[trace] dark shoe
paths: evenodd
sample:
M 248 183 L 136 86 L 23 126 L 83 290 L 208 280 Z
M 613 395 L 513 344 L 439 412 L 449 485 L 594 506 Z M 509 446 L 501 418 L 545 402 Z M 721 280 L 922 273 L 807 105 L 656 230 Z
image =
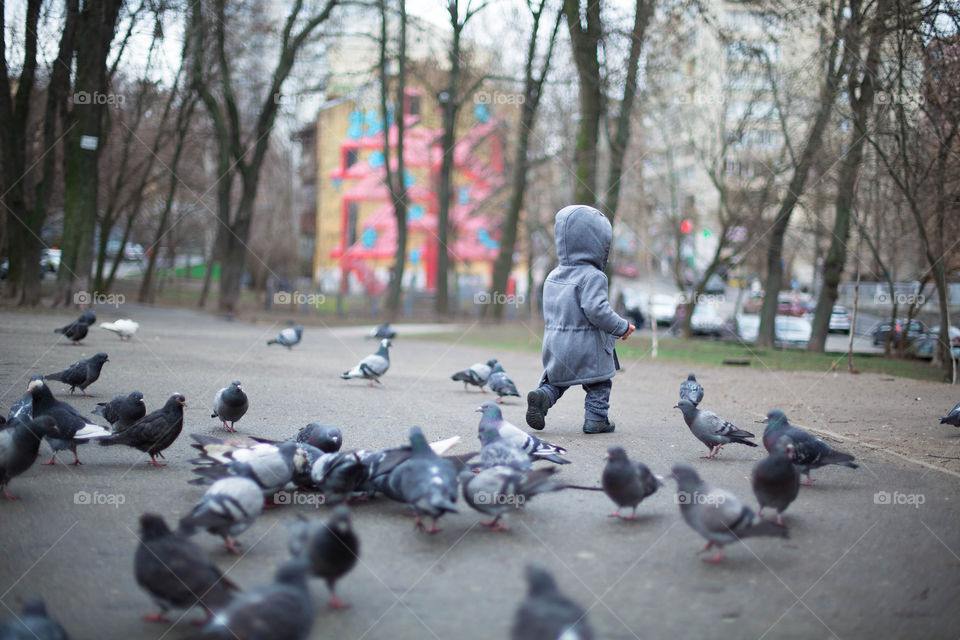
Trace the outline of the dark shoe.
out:
M 583 432 L 587 434 L 592 434 L 609 433 L 615 431 L 615 424 L 607 420 L 603 421 L 591 420 L 585 420 L 584 424 L 582 428 Z
M 546 392 L 539 389 L 535 389 L 527 394 L 528 405 L 526 415 L 526 422 L 532 428 L 538 430 L 544 429 L 545 425 L 545 417 L 550 406 L 549 398 Z

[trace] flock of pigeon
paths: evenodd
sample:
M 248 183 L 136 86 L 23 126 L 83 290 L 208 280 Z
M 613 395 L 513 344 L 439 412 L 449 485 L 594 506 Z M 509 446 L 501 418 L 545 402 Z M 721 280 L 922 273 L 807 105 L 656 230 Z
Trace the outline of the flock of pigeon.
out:
M 284 441 L 190 434 L 197 457 L 192 460 L 193 483 L 208 488 L 172 530 L 163 516 L 147 512 L 140 516 L 140 542 L 133 561 L 134 578 L 161 610 L 144 616 L 146 621 L 167 622 L 167 611 L 200 607 L 207 615 L 198 638 L 298 640 L 308 637 L 316 616 L 308 585 L 310 576 L 324 580 L 330 593 L 330 608 L 348 607 L 336 594 L 336 583 L 356 566 L 362 548 L 347 505 L 380 495 L 411 507 L 417 530 L 436 534 L 440 517 L 457 512 L 458 498 L 490 520 L 480 523 L 494 531 L 509 530 L 504 517 L 539 494 L 567 490 L 603 491 L 617 507 L 611 517 L 635 519 L 639 505 L 664 484 L 644 463 L 631 460 L 621 446 L 610 446 L 598 487 L 572 485 L 558 480 L 558 466 L 570 463 L 564 450 L 506 421 L 497 402 L 520 393 L 496 358 L 452 374 L 452 380 L 497 393 L 496 402 L 482 402 L 478 427 L 479 450 L 459 455 L 449 454 L 459 436 L 429 443 L 420 427 L 410 428 L 408 442 L 383 450 L 343 449 L 343 431 L 334 425 L 310 423 Z M 77 446 L 95 439 L 101 446 L 126 445 L 148 454 L 151 464 L 162 468 L 163 452 L 182 434 L 185 396 L 173 393 L 162 407 L 148 414 L 140 391 L 120 395 L 94 409 L 111 427 L 94 424 L 68 403 L 55 398 L 46 381 L 57 381 L 83 393 L 98 380 L 108 354 L 98 353 L 57 373 L 32 376 L 23 397 L 12 407 L 0 432 L 0 484 L 6 497 L 13 499 L 7 484 L 34 464 L 42 439 L 47 441 L 54 455 L 45 464 L 55 464 L 57 451 L 70 450 L 80 465 Z M 676 501 L 684 521 L 707 541 L 704 551 L 717 547 L 708 562 L 722 561 L 724 546 L 750 536 L 789 536 L 781 516 L 799 494 L 800 477 L 828 464 L 857 468 L 852 455 L 833 450 L 826 442 L 790 424 L 781 410 L 768 413 L 762 442 L 769 455 L 754 465 L 751 478 L 759 513 L 728 491 L 709 486 L 688 463 L 675 463 L 669 476 L 677 483 Z M 289 527 L 289 559 L 277 569 L 272 583 L 244 591 L 226 577 L 192 536 L 201 530 L 220 537 L 229 553 L 243 553 L 238 537 L 267 509 L 290 504 L 293 492 L 304 492 L 333 507 L 325 520 L 298 517 Z M 584 609 L 564 596 L 548 570 L 531 564 L 526 571 L 528 594 L 515 613 L 511 639 L 588 639 L 594 637 Z M 692 373 L 680 386 L 678 407 L 691 433 L 709 449 L 705 459 L 715 458 L 726 444 L 756 447 L 753 434 L 700 407 L 705 391 Z M 0 638 L 67 638 L 65 630 L 47 615 L 43 602 L 30 602 L 16 619 L 0 624 Z M 239 381 L 233 381 L 214 396 L 211 418 L 218 418 L 226 434 L 233 434 L 251 404 Z M 378 350 L 341 375 L 343 379 L 361 378 L 376 386 L 389 368 L 389 348 L 397 333 L 385 324 L 370 335 L 380 341 Z M 268 343 L 292 348 L 302 340 L 303 327 L 290 327 Z M 61 331 L 72 339 L 83 339 L 74 327 L 92 324 L 82 317 Z M 960 404 L 940 421 L 960 426 Z M 776 522 L 762 517 L 764 508 L 776 510 Z

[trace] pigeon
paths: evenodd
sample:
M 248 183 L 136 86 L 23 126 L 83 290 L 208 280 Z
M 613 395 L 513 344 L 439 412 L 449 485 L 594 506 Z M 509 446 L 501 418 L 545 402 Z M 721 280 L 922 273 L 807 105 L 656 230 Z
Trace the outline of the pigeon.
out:
M 782 524 L 782 514 L 798 495 L 800 483 L 799 473 L 794 464 L 795 446 L 788 436 L 782 436 L 769 453 L 768 457 L 756 463 L 751 474 L 751 484 L 759 505 L 758 515 L 762 515 L 763 509 L 768 506 L 777 510 L 777 524 Z
M 364 468 L 364 474 L 358 485 L 357 490 L 365 493 L 370 498 L 378 492 L 386 494 L 393 500 L 402 501 L 401 497 L 397 494 L 392 494 L 388 483 L 390 472 L 413 455 L 413 448 L 407 444 L 402 446 L 375 451 L 358 450 L 356 454 Z M 476 451 L 460 456 L 447 456 L 443 455 L 461 441 L 459 436 L 448 438 L 430 443 L 430 448 L 437 454 L 450 461 L 458 472 L 466 467 L 465 461 L 476 456 Z
M 62 371 L 45 375 L 43 379 L 59 381 L 70 386 L 70 394 L 74 392 L 75 388 L 80 388 L 83 396 L 89 397 L 85 389 L 100 377 L 102 367 L 108 361 L 108 353 L 100 352 L 89 358 L 80 360 Z
M 501 408 L 492 402 L 485 402 L 476 411 L 482 413 L 480 425 L 489 424 L 496 428 L 503 440 L 512 446 L 521 449 L 529 455 L 532 461 L 545 460 L 559 464 L 569 464 L 570 461 L 560 457 L 567 453 L 565 449 L 542 440 L 535 436 L 524 431 L 503 419 Z
M 288 441 L 277 444 L 255 443 L 246 443 L 242 445 L 199 434 L 190 434 L 197 444 L 191 445 L 202 453 L 201 459 L 191 461 L 198 465 L 192 470 L 201 477 L 192 481 L 191 484 L 202 484 L 208 481 L 233 476 L 245 477 L 253 481 L 259 486 L 265 497 L 272 498 L 276 492 L 282 489 L 293 479 L 295 466 L 294 458 L 298 450 L 298 442 Z
M 497 359 L 491 359 L 484 363 L 474 363 L 467 369 L 454 373 L 450 378 L 455 381 L 462 381 L 464 384 L 464 390 L 468 390 L 468 385 L 478 386 L 481 391 L 485 391 L 485 387 L 492 372 L 493 366 L 497 364 Z
M 42 379 L 31 380 L 27 391 L 32 397 L 32 416 L 37 417 L 48 415 L 56 421 L 56 435 L 48 434 L 46 438 L 53 452 L 52 458 L 43 465 L 54 465 L 57 452 L 66 449 L 72 450 L 75 458 L 73 465 L 80 465 L 76 446 L 92 439 L 110 437 L 110 431 L 101 426 L 89 423 L 76 409 L 64 402 L 56 400 L 49 388 Z
M 444 513 L 456 513 L 457 485 L 457 471 L 453 463 L 438 456 L 429 446 L 420 427 L 411 427 L 409 436 L 413 454 L 410 457 L 392 469 L 387 479 L 388 490 L 386 495 L 410 505 L 416 516 L 415 528 L 423 530 L 422 516 L 429 516 L 433 518 L 432 526 L 425 532 L 432 534 L 439 532 L 437 521 Z
M 139 323 L 129 319 L 119 319 L 113 322 L 105 322 L 100 324 L 101 328 L 115 333 L 121 340 L 130 340 L 137 331 L 139 327 Z
M 43 600 L 35 600 L 25 604 L 20 615 L 6 621 L 0 625 L 0 640 L 68 640 L 69 636 L 64 628 L 58 623 L 49 617 Z
M 341 379 L 361 378 L 369 380 L 372 387 L 375 384 L 381 384 L 379 378 L 386 373 L 389 367 L 389 348 L 392 342 L 388 339 L 382 339 L 378 351 L 364 358 L 352 369 L 345 372 L 340 375 Z
M 247 396 L 241 387 L 240 381 L 233 381 L 230 386 L 219 390 L 214 399 L 213 412 L 211 416 L 220 419 L 225 430 L 235 432 L 235 422 L 241 419 L 247 411 L 249 405 Z M 230 426 L 226 425 L 229 420 Z
M 0 485 L 6 498 L 14 500 L 19 498 L 9 492 L 8 485 L 12 478 L 23 473 L 34 463 L 38 454 L 40 443 L 43 437 L 57 434 L 56 421 L 48 415 L 25 421 L 18 418 L 7 428 L 0 431 Z
M 397 333 L 396 331 L 392 329 L 390 322 L 386 322 L 376 328 L 366 337 L 377 339 L 388 339 L 392 340 L 396 337 Z
M 318 448 L 325 453 L 333 453 L 339 451 L 342 445 L 342 432 L 340 428 L 335 426 L 317 423 L 310 423 L 299 430 L 295 438 L 297 442 L 305 443 Z
M 126 395 L 120 395 L 108 402 L 97 403 L 97 408 L 93 410 L 93 414 L 102 416 L 110 423 L 114 433 L 122 432 L 146 415 L 146 407 L 144 402 L 143 395 L 140 391 L 134 391 Z
M 358 538 L 351 525 L 350 510 L 346 505 L 338 505 L 333 510 L 328 521 L 300 519 L 291 524 L 289 546 L 291 556 L 307 563 L 313 576 L 324 579 L 331 594 L 330 606 L 335 609 L 345 609 L 349 607 L 335 593 L 336 582 L 354 568 L 358 560 L 360 547 Z
M 502 438 L 499 432 L 493 424 L 481 422 L 479 429 L 479 436 L 481 447 L 478 464 L 478 468 L 488 468 L 496 466 L 506 466 L 520 472 L 531 470 L 532 466 L 532 459 L 525 451 L 510 444 Z
M 323 495 L 326 503 L 336 503 L 345 501 L 358 489 L 365 477 L 366 470 L 358 453 L 353 451 L 323 454 L 313 462 L 310 471 L 310 488 L 320 491 Z
M 628 520 L 636 519 L 636 511 L 639 503 L 657 491 L 663 484 L 649 469 L 644 463 L 631 461 L 622 447 L 614 446 L 608 448 L 607 462 L 603 470 L 601 480 L 604 492 L 618 507 L 609 517 L 622 517 Z M 620 511 L 622 507 L 632 507 L 633 511 L 630 516 L 621 516 Z
M 762 438 L 764 445 L 768 452 L 772 450 L 781 437 L 786 436 L 794 443 L 794 463 L 807 478 L 803 485 L 808 486 L 814 482 L 810 475 L 810 470 L 833 464 L 855 469 L 859 466 L 853 462 L 854 456 L 849 454 L 833 450 L 827 443 L 803 430 L 790 425 L 784 413 L 780 410 L 774 408 L 762 422 L 767 424 Z
M 278 568 L 273 583 L 236 596 L 226 607 L 218 611 L 203 629 L 198 637 L 207 640 L 304 640 L 309 637 L 314 618 L 314 610 L 307 582 L 308 567 L 302 561 L 289 561 Z
M 757 536 L 777 536 L 783 538 L 789 538 L 787 527 L 763 519 L 732 494 L 722 489 L 710 487 L 703 482 L 692 466 L 682 463 L 673 466 L 671 477 L 677 481 L 678 487 L 677 499 L 682 517 L 690 527 L 709 541 L 700 554 L 716 546 L 718 551 L 712 556 L 703 559 L 708 563 L 718 563 L 724 558 L 723 547 L 742 538 Z
M 537 495 L 569 488 L 581 488 L 554 482 L 552 477 L 557 471 L 556 467 L 543 468 L 524 472 L 504 464 L 485 468 L 476 473 L 468 469 L 461 471 L 459 475 L 463 496 L 468 505 L 479 512 L 493 517 L 492 521 L 479 523 L 493 531 L 507 531 L 510 527 L 499 521 L 508 510 L 523 508 L 527 501 Z
M 86 323 L 88 325 L 92 325 L 96 323 L 97 319 L 95 312 L 91 309 L 89 309 L 79 316 L 77 321 Z
M 953 408 L 947 415 L 940 417 L 940 424 L 948 424 L 952 425 L 956 427 L 960 427 L 960 403 L 959 403 L 953 407 Z
M 303 326 L 297 326 L 295 327 L 288 327 L 281 330 L 276 338 L 267 342 L 267 346 L 274 344 L 279 344 L 290 349 L 301 341 L 303 332 Z
M 208 621 L 212 616 L 211 610 L 220 608 L 227 604 L 231 597 L 231 591 L 239 590 L 213 563 L 205 551 L 182 534 L 171 532 L 162 516 L 145 512 L 140 518 L 140 540 L 134 556 L 134 574 L 137 582 L 161 608 L 161 612 L 143 615 L 143 620 L 149 622 L 169 622 L 164 614 L 172 608 L 187 609 L 198 604 L 206 610 Z
M 262 512 L 264 505 L 264 498 L 259 486 L 253 481 L 244 477 L 228 477 L 216 481 L 193 508 L 189 514 L 180 520 L 180 530 L 190 536 L 199 528 L 206 529 L 209 533 L 223 537 L 227 551 L 239 555 L 242 551 L 235 537 L 248 529 Z
M 521 397 L 514 382 L 504 370 L 500 364 L 497 363 L 493 365 L 488 381 L 490 387 L 497 395 L 496 403 L 501 403 L 503 398 L 508 396 Z
M 96 315 L 91 309 L 80 315 L 78 319 L 63 327 L 54 330 L 54 333 L 59 333 L 70 339 L 75 345 L 84 339 L 87 335 L 89 326 L 96 322 Z
M 11 407 L 7 415 L 6 420 L 7 426 L 11 425 L 15 420 L 19 419 L 29 422 L 33 417 L 33 397 L 28 389 Z M 28 384 L 38 380 L 42 381 L 43 377 L 42 374 L 34 374 L 29 380 Z
M 731 423 L 722 419 L 713 412 L 699 409 L 688 400 L 683 399 L 673 407 L 682 410 L 684 420 L 692 433 L 696 437 L 707 446 L 710 451 L 708 455 L 700 457 L 707 459 L 713 458 L 725 444 L 734 443 L 743 444 L 755 448 L 757 444 L 746 439 L 756 437 L 752 433 L 739 429 Z
M 702 400 L 705 393 L 702 386 L 696 379 L 695 374 L 691 372 L 686 380 L 680 384 L 679 394 L 680 400 L 689 400 L 696 408 Z
M 126 445 L 147 453 L 151 458 L 149 464 L 158 467 L 167 466 L 155 460 L 157 456 L 164 458 L 162 451 L 169 447 L 181 433 L 183 425 L 183 411 L 186 404 L 185 396 L 176 392 L 167 401 L 163 407 L 145 416 L 123 431 L 98 440 L 101 446 Z
M 591 640 L 595 637 L 586 617 L 587 611 L 561 594 L 553 576 L 544 568 L 531 564 L 526 567 L 526 578 L 528 586 L 527 596 L 517 609 L 510 635 L 511 640 Z

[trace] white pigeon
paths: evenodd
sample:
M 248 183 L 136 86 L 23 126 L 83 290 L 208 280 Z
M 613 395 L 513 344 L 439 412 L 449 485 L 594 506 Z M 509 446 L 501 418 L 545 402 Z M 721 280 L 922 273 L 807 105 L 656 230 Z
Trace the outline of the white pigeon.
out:
M 137 331 L 140 324 L 130 319 L 119 319 L 113 322 L 105 322 L 100 324 L 101 328 L 112 332 L 118 335 L 121 340 L 129 340 Z
M 388 339 L 383 339 L 377 352 L 367 356 L 360 361 L 355 367 L 339 375 L 343 379 L 362 378 L 370 381 L 369 385 L 380 384 L 379 378 L 386 373 L 390 365 L 389 358 L 389 348 L 392 342 Z

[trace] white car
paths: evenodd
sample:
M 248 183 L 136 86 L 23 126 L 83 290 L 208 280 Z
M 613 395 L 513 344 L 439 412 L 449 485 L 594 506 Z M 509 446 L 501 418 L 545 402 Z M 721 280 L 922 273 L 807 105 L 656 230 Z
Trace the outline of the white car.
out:
M 650 300 L 650 314 L 656 322 L 658 326 L 668 326 L 673 323 L 675 316 L 675 311 L 678 300 L 677 295 L 665 294 L 654 294 Z
M 805 344 L 809 341 L 812 334 L 812 325 L 808 320 L 792 316 L 778 315 L 775 319 L 775 342 L 779 344 Z M 735 317 L 737 335 L 744 342 L 751 343 L 756 342 L 759 333 L 760 317 L 756 314 L 745 314 L 741 313 Z

